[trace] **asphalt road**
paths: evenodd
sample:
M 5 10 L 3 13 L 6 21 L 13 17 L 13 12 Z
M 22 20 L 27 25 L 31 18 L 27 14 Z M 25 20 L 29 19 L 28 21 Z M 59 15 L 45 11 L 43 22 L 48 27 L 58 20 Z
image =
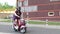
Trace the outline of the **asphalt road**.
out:
M 24 34 L 60 34 L 60 29 L 53 29 L 47 28 L 35 27 L 28 27 L 27 30 L 28 31 Z M 12 25 L 4 25 L 0 24 L 0 34 L 20 34 L 20 32 L 16 32 L 12 29 Z

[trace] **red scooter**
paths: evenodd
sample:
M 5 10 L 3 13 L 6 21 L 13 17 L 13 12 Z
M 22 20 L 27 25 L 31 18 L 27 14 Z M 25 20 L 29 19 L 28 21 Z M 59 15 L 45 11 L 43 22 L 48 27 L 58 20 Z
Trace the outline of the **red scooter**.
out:
M 19 21 L 17 25 L 17 23 L 13 23 L 13 29 L 16 31 L 21 31 L 19 32 L 23 34 L 26 33 L 26 27 L 27 29 L 26 24 L 24 19 L 20 19 L 20 21 Z

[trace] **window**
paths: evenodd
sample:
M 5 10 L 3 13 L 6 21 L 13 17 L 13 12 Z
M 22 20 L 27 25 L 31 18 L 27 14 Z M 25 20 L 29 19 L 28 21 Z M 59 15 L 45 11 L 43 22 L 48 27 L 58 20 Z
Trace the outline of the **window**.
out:
M 29 6 L 28 9 L 30 11 L 37 11 L 37 6 Z
M 20 8 L 23 9 L 21 11 L 29 12 L 32 11 L 37 11 L 37 6 L 27 6 L 29 7 L 24 7 Z
M 22 6 L 22 2 L 18 1 L 18 7 Z
M 21 2 L 18 0 L 18 7 L 22 6 L 22 2 Z
M 23 4 L 25 5 L 23 6 L 28 6 L 28 0 L 24 0 Z
M 54 12 L 48 12 L 48 16 L 54 16 Z
M 60 0 L 49 0 L 52 1 L 60 1 Z
M 24 0 L 23 4 L 24 6 L 28 6 L 28 0 Z M 18 6 L 22 6 L 22 2 L 18 1 Z

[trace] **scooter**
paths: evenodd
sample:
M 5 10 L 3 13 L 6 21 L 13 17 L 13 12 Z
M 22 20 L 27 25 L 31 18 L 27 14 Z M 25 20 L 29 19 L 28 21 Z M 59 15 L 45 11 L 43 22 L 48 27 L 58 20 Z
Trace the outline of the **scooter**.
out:
M 16 23 L 13 23 L 13 27 L 14 31 L 18 31 L 23 34 L 26 33 L 26 28 L 27 30 L 26 24 L 24 19 L 20 19 L 20 22 L 18 22 L 18 26 Z

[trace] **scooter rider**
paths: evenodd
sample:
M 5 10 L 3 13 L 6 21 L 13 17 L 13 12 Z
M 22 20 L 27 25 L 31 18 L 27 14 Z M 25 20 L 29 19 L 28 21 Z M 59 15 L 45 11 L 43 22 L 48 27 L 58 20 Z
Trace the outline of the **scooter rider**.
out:
M 20 23 L 21 13 L 21 8 L 19 8 L 21 7 L 17 8 L 13 16 L 13 19 L 16 24 L 17 22 L 17 26 L 19 21 Z

